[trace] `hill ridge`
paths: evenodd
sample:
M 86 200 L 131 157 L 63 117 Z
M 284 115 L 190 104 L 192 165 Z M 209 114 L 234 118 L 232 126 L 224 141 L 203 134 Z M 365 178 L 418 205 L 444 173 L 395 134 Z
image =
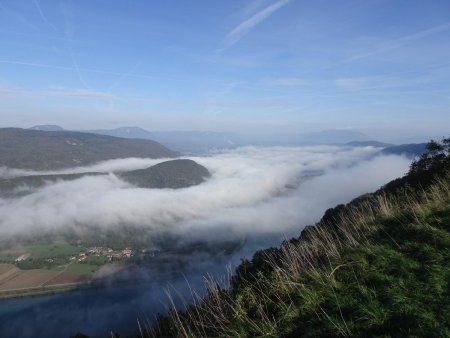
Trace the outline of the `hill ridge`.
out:
M 106 136 L 80 132 L 66 131 L 52 131 L 30 130 L 18 128 L 0 128 L 0 166 L 21 169 L 48 170 L 63 169 L 78 166 L 83 166 L 106 160 L 131 157 L 152 158 L 170 158 L 176 157 L 181 154 L 171 150 L 155 141 L 150 140 L 126 139 L 110 136 Z

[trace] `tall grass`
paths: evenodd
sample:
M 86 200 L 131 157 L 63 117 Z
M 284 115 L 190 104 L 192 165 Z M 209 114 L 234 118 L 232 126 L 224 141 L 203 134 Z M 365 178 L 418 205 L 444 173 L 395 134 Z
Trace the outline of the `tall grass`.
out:
M 405 258 L 411 256 L 409 246 L 419 243 L 421 238 L 403 240 L 402 232 L 416 236 L 416 231 L 424 231 L 424 237 L 435 236 L 435 232 L 449 240 L 449 229 L 442 229 L 433 225 L 434 215 L 448 209 L 450 198 L 449 177 L 437 181 L 427 189 L 421 191 L 371 195 L 347 206 L 331 220 L 323 221 L 308 229 L 297 239 L 283 242 L 278 250 L 263 252 L 263 266 L 254 267 L 250 261 L 241 265 L 237 276 L 232 276 L 230 268 L 227 277 L 220 282 L 209 277 L 205 277 L 206 297 L 191 289 L 191 301 L 180 311 L 176 311 L 173 292 L 168 294 L 172 306 L 167 315 L 158 318 L 155 325 L 148 325 L 140 335 L 152 337 L 170 336 L 175 337 L 236 337 L 319 336 L 327 332 L 333 332 L 335 336 L 353 336 L 359 332 L 359 322 L 364 322 L 368 329 L 383 327 L 388 330 L 395 315 L 388 308 L 396 309 L 397 304 L 403 304 L 398 311 L 408 313 L 408 292 L 398 292 L 386 300 L 384 293 L 389 294 L 388 283 L 398 283 L 392 278 L 407 278 L 408 282 L 415 283 L 410 277 L 411 271 L 418 270 L 416 262 Z M 371 264 L 384 266 L 383 270 L 377 271 Z M 370 281 L 366 281 L 366 272 L 371 274 Z M 304 327 L 299 322 L 306 323 Z

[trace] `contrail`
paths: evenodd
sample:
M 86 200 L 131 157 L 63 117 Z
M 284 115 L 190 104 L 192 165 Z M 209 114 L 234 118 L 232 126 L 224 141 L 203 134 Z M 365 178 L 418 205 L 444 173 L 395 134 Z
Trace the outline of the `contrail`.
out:
M 397 49 L 410 42 L 424 38 L 435 33 L 441 32 L 450 29 L 450 22 L 446 22 L 446 23 L 436 26 L 414 33 L 395 39 L 388 41 L 382 46 L 371 51 L 353 56 L 341 62 L 342 63 L 346 63 L 355 61 L 373 56 L 382 53 Z
M 229 48 L 238 42 L 246 35 L 256 26 L 263 21 L 267 19 L 274 13 L 281 8 L 288 4 L 292 0 L 282 0 L 276 2 L 260 11 L 238 25 L 226 35 L 222 42 L 222 47 L 217 52 L 221 52 Z
M 34 3 L 37 10 L 42 20 L 54 30 L 56 31 L 56 27 L 48 21 L 48 20 L 44 14 L 39 4 L 38 0 L 34 0 Z
M 89 89 L 89 87 L 85 81 L 82 75 L 79 67 L 75 59 L 73 51 L 71 47 L 70 48 L 70 54 L 74 67 L 75 70 L 78 76 L 79 80 L 83 86 L 87 89 Z
M 135 64 L 130 70 L 118 77 L 118 79 L 111 84 L 107 89 L 109 91 L 116 87 L 121 83 L 124 78 L 131 76 L 133 76 L 134 71 L 141 65 L 141 62 L 139 62 Z

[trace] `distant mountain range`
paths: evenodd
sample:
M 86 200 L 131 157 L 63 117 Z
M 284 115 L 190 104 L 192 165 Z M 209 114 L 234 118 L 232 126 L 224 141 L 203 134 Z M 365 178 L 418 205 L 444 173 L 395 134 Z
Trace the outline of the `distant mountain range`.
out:
M 194 153 L 205 152 L 214 149 L 221 149 L 233 147 L 237 145 L 237 135 L 229 133 L 194 131 L 157 131 L 150 132 L 144 129 L 137 127 L 120 127 L 122 128 L 111 129 L 89 130 L 85 132 L 97 134 L 126 138 L 144 139 L 148 139 L 157 141 L 172 149 L 186 153 Z
M 393 146 L 385 148 L 380 152 L 383 154 L 390 155 L 388 154 L 403 155 L 412 158 L 422 155 L 425 152 L 427 143 L 419 143 L 417 144 L 406 144 Z
M 138 139 L 129 139 L 85 133 L 68 131 L 48 131 L 13 128 L 0 128 L 0 166 L 5 166 L 13 168 L 40 170 L 52 170 L 92 164 L 100 161 L 112 159 L 133 157 L 148 158 L 171 158 L 179 156 L 179 152 L 173 151 L 154 141 Z
M 350 142 L 345 145 L 356 147 L 363 147 L 370 146 L 380 148 L 382 148 L 380 153 L 386 155 L 402 155 L 412 159 L 421 155 L 425 152 L 426 148 L 426 143 L 395 145 L 389 144 L 376 141 L 353 141 L 355 142 Z
M 410 157 L 420 156 L 423 152 L 425 148 L 425 143 L 401 145 L 395 145 L 374 140 L 365 134 L 358 131 L 346 129 L 333 129 L 316 132 L 296 134 L 285 134 L 281 135 L 277 134 L 257 135 L 249 136 L 232 133 L 205 131 L 148 131 L 139 127 L 122 127 L 114 129 L 109 129 L 89 130 L 84 132 L 130 139 L 138 139 L 153 140 L 162 144 L 172 149 L 185 153 L 204 153 L 216 149 L 229 149 L 241 146 L 253 145 L 260 146 L 281 146 L 316 145 L 344 145 L 354 147 L 363 147 L 370 146 L 380 148 L 384 148 L 382 154 L 393 154 L 404 155 Z M 33 127 L 30 129 L 39 130 L 64 131 L 63 127 L 52 125 L 43 125 Z
M 385 143 L 377 141 L 371 140 L 367 141 L 354 141 L 346 143 L 346 145 L 354 147 L 365 147 L 370 146 L 380 148 L 384 148 L 394 146 L 393 144 Z
M 240 146 L 254 145 L 261 146 L 274 146 L 281 145 L 292 146 L 296 145 L 333 144 L 344 144 L 353 141 L 370 141 L 368 136 L 360 132 L 352 130 L 326 130 L 317 132 L 298 134 L 262 134 L 249 136 L 235 133 L 204 131 L 148 131 L 139 127 L 121 127 L 114 129 L 106 129 L 88 130 L 82 132 L 125 138 L 153 140 L 175 150 L 186 153 L 200 153 L 209 151 L 215 149 L 228 149 Z M 34 130 L 59 131 L 63 131 L 63 127 L 52 125 L 41 125 L 30 128 Z
M 226 149 L 249 144 L 244 140 L 242 136 L 232 133 L 205 131 L 153 131 L 151 132 L 139 127 L 132 127 L 123 127 L 112 129 L 103 129 L 85 130 L 80 132 L 131 139 L 139 139 L 152 140 L 160 143 L 171 149 L 185 153 L 203 153 L 215 149 Z M 39 125 L 29 128 L 30 130 L 51 131 L 64 131 L 65 129 L 59 126 L 53 125 Z
M 343 129 L 344 130 L 334 129 L 316 132 L 306 133 L 298 135 L 297 142 L 301 143 L 310 144 L 343 144 L 354 141 L 369 141 L 370 137 L 358 131 Z

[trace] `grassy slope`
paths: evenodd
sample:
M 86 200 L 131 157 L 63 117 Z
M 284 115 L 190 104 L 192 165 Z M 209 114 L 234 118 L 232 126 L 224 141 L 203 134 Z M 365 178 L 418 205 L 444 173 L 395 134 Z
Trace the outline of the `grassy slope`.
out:
M 311 262 L 311 266 L 300 261 L 306 259 L 296 254 L 297 246 L 291 244 L 284 258 L 289 264 L 282 265 L 266 276 L 260 275 L 253 284 L 240 289 L 236 294 L 236 307 L 243 312 L 233 317 L 226 331 L 227 335 L 252 336 L 268 334 L 275 336 L 307 337 L 340 335 L 345 336 L 432 336 L 439 337 L 450 336 L 450 306 L 449 302 L 450 254 L 450 213 L 448 191 L 438 198 L 445 196 L 445 201 L 431 199 L 421 203 L 404 206 L 399 200 L 389 201 L 385 206 L 383 201 L 375 202 L 375 213 L 365 210 L 356 214 L 360 220 L 346 220 L 357 224 L 356 228 L 348 231 L 348 240 L 343 239 L 340 245 L 324 244 L 332 252 Z M 362 235 L 355 234 L 358 229 L 365 229 Z
M 366 196 L 349 205 L 334 211 L 333 216 L 324 218 L 322 222 L 304 232 L 302 236 L 284 243 L 277 249 L 273 248 L 257 253 L 251 262 L 245 262 L 239 267 L 228 288 L 221 289 L 214 281 L 209 285 L 209 293 L 206 298 L 196 297 L 196 303 L 182 312 L 171 311 L 168 316 L 160 317 L 157 326 L 149 335 L 162 336 L 201 337 L 251 337 L 270 336 L 274 337 L 361 336 L 407 336 L 450 337 L 450 200 L 449 179 L 442 179 L 439 183 L 429 186 L 426 192 L 408 192 L 386 195 L 382 193 Z

